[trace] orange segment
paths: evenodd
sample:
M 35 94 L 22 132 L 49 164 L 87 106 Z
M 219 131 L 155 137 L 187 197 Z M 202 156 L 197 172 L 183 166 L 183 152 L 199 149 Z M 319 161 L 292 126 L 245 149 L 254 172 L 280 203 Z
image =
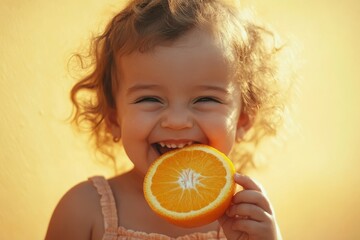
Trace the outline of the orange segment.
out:
M 144 184 L 144 194 L 147 201 L 151 208 L 158 214 L 174 224 L 185 227 L 195 227 L 210 223 L 217 219 L 222 215 L 229 205 L 235 189 L 235 184 L 233 178 L 235 171 L 233 164 L 225 155 L 214 148 L 206 145 L 197 144 L 185 148 L 169 152 L 159 157 L 150 167 L 145 177 Z

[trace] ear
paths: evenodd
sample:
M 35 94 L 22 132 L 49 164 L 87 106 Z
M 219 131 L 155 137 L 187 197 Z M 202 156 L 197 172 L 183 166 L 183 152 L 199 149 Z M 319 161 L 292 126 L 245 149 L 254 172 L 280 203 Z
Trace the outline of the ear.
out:
M 107 128 L 111 133 L 113 136 L 114 140 L 116 139 L 120 139 L 121 137 L 121 127 L 118 120 L 117 115 L 117 113 L 115 109 L 111 109 L 105 119 L 106 124 Z
M 251 128 L 252 124 L 252 122 L 248 114 L 244 112 L 241 112 L 238 121 L 237 126 L 236 137 L 236 141 L 239 142 L 243 139 L 247 131 Z

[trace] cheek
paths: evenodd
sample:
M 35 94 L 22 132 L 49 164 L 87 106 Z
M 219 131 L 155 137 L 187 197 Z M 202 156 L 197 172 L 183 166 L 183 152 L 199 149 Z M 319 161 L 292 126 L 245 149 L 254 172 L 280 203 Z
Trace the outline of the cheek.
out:
M 134 114 L 131 112 L 129 112 L 123 116 L 121 123 L 121 126 L 124 139 L 128 138 L 131 139 L 137 138 L 138 139 L 144 138 L 148 135 L 152 128 L 154 124 L 154 117 L 149 116 L 145 114 Z
M 139 172 L 145 174 L 150 162 L 155 158 L 149 151 L 151 149 L 149 144 L 149 137 L 153 128 L 154 124 L 154 118 L 147 117 L 140 114 L 133 114 L 127 111 L 126 117 L 122 117 L 122 139 L 123 147 L 127 155 L 134 165 Z
M 214 147 L 226 154 L 229 154 L 235 142 L 236 130 L 237 121 L 236 120 L 235 115 L 230 117 L 226 115 L 222 116 L 223 115 L 215 117 L 209 117 L 205 120 L 202 128 L 209 140 L 209 144 Z

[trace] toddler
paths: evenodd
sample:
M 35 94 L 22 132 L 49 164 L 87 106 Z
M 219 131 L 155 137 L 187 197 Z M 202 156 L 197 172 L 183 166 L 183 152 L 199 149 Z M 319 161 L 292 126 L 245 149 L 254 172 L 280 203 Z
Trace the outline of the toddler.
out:
M 131 170 L 107 180 L 102 177 L 93 177 L 69 190 L 60 201 L 54 212 L 45 239 L 87 240 L 92 239 L 225 239 L 273 240 L 281 238 L 272 207 L 261 186 L 249 177 L 243 175 L 243 169 L 252 162 L 254 148 L 264 136 L 275 135 L 283 120 L 285 93 L 282 86 L 287 82 L 281 79 L 277 59 L 280 49 L 276 44 L 274 33 L 258 24 L 248 15 L 242 14 L 238 3 L 224 0 L 131 0 L 110 22 L 103 33 L 93 40 L 91 71 L 72 88 L 71 96 L 76 110 L 73 119 L 76 124 L 89 128 L 96 141 L 96 147 L 107 155 L 115 158 L 111 152 L 112 146 L 121 145 L 134 166 Z M 183 228 L 170 224 L 153 213 L 144 199 L 142 187 L 144 176 L 152 162 L 165 152 L 196 143 L 209 145 L 230 156 L 239 171 L 233 178 L 241 188 L 234 196 L 231 205 L 218 221 L 196 228 Z M 83 92 L 89 95 L 91 99 L 83 99 Z

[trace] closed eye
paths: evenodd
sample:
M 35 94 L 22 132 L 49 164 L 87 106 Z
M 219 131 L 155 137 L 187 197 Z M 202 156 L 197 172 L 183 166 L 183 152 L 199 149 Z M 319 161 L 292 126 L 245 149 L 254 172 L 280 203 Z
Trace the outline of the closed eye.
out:
M 139 98 L 134 101 L 134 104 L 143 103 L 160 103 L 162 102 L 159 98 L 151 96 L 146 96 L 148 97 L 143 97 Z
M 194 103 L 204 103 L 208 102 L 223 103 L 220 100 L 214 97 L 211 97 L 207 96 L 205 97 L 200 97 L 196 99 L 195 99 Z

